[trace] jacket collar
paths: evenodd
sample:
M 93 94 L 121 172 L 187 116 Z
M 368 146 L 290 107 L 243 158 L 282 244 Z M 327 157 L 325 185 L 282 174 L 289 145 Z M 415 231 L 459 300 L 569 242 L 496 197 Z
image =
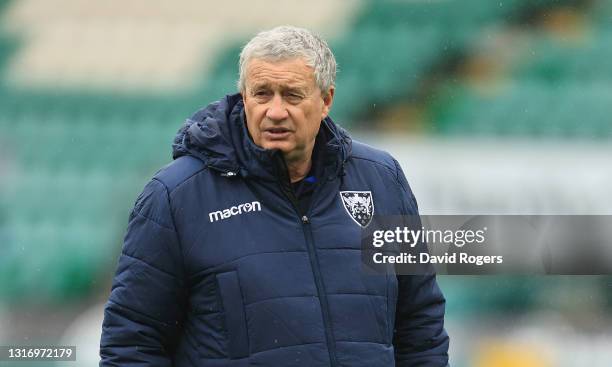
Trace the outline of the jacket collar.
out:
M 184 123 L 175 137 L 173 147 L 173 159 L 186 155 L 190 155 L 200 159 L 210 168 L 225 176 L 255 177 L 266 180 L 277 180 L 279 175 L 275 164 L 281 156 L 281 151 L 264 149 L 254 144 L 248 133 L 241 94 L 233 94 L 215 102 L 200 110 Z M 318 145 L 323 150 L 318 152 L 324 156 L 323 176 L 332 179 L 343 173 L 344 164 L 351 154 L 351 139 L 344 130 L 327 117 L 322 122 L 317 140 L 322 139 Z

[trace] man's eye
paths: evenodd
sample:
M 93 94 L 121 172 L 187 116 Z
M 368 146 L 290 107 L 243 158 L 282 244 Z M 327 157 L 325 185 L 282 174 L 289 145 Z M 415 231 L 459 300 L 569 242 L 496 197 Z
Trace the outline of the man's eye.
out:
M 290 93 L 286 96 L 292 101 L 299 101 L 303 99 L 303 98 L 300 94 Z
M 257 90 L 259 91 L 255 91 L 254 95 L 257 96 L 267 96 L 269 94 L 268 91 L 262 90 Z

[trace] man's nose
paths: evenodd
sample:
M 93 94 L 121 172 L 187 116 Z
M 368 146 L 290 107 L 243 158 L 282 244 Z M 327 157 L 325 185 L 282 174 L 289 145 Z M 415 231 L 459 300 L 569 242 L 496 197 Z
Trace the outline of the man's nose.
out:
M 275 94 L 267 111 L 266 116 L 269 119 L 273 121 L 280 121 L 284 120 L 288 118 L 288 112 L 284 103 L 282 96 Z

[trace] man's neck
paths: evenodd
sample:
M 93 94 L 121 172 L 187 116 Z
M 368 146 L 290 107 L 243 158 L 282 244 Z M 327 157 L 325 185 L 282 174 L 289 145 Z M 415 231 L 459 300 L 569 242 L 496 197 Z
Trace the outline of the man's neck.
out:
M 291 184 L 299 181 L 306 177 L 306 176 L 310 170 L 312 165 L 312 161 L 311 157 L 300 160 L 286 161 L 289 176 Z

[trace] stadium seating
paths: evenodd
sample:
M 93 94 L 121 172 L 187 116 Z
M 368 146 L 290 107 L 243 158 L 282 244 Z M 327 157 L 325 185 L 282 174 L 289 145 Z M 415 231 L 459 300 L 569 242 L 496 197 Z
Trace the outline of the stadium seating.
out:
M 612 29 L 608 25 L 598 26 L 594 22 L 594 27 L 569 35 L 537 30 L 531 33 L 516 62 L 510 66 L 510 74 L 501 77 L 498 88 L 482 90 L 467 83 L 448 83 L 440 89 L 440 97 L 429 106 L 429 112 L 432 117 L 432 129 L 438 133 L 446 134 L 533 137 L 577 138 L 606 139 L 612 136 L 612 125 L 609 121 L 611 93 L 612 69 L 608 61 L 612 55 Z
M 437 65 L 469 48 L 482 29 L 496 23 L 503 17 L 512 17 L 520 9 L 518 1 L 492 2 L 483 2 L 475 7 L 466 6 L 463 2 L 451 1 L 435 2 L 370 1 L 355 22 L 353 30 L 332 44 L 340 67 L 337 84 L 339 92 L 335 101 L 334 114 L 340 123 L 348 124 L 352 121 L 365 121 L 372 113 L 374 109 L 392 105 L 398 101 L 416 94 L 421 83 Z M 343 90 L 352 92 L 342 94 Z
M 0 237 L 2 241 L 0 261 L 0 299 L 19 301 L 23 298 L 63 299 L 90 291 L 98 275 L 113 264 L 131 204 L 148 176 L 170 159 L 170 143 L 184 116 L 184 112 L 194 108 L 178 103 L 135 100 L 127 103 L 98 96 L 86 97 L 57 94 L 37 95 L 4 91 L 1 106 L 4 115 L 0 120 L 0 145 L 7 168 L 0 190 L 0 212 L 6 213 L 0 219 Z
M 532 78 L 553 83 L 568 80 L 578 81 L 582 83 L 591 82 L 612 82 L 612 69 L 608 62 L 612 57 L 612 28 L 608 25 L 593 29 L 583 30 L 584 34 L 580 34 L 568 39 L 563 37 L 537 33 L 533 35 L 528 47 L 536 53 L 526 58 L 516 65 L 512 75 L 519 78 Z
M 455 134 L 489 136 L 543 137 L 573 137 L 601 139 L 612 136 L 612 126 L 608 118 L 610 111 L 607 103 L 612 97 L 609 87 L 605 84 L 595 82 L 587 84 L 568 81 L 551 88 L 549 84 L 529 79 L 513 83 L 494 92 L 486 93 L 459 87 L 450 87 L 446 90 L 441 102 L 431 108 L 432 119 L 436 121 L 435 129 L 437 133 L 454 135 Z M 586 115 L 583 111 L 590 111 Z M 447 101 L 453 100 L 452 104 Z

